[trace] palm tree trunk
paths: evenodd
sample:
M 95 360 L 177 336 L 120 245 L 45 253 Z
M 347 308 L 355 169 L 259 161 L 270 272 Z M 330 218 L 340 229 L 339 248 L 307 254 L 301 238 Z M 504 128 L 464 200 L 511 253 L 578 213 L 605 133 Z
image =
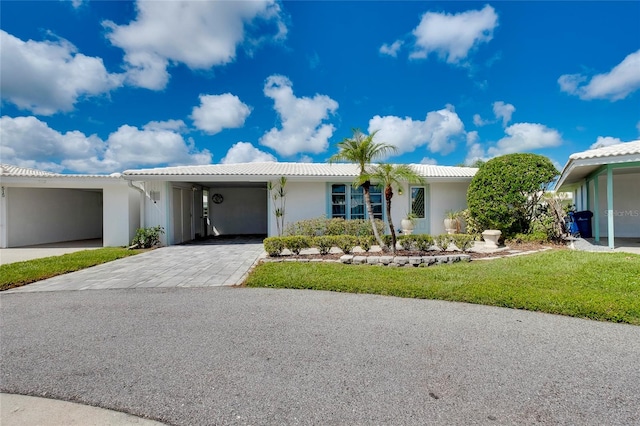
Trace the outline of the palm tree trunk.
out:
M 396 246 L 397 240 L 395 230 L 392 219 L 391 212 L 391 199 L 393 195 L 392 189 L 389 185 L 386 189 L 385 187 L 386 206 L 387 220 L 392 238 L 392 242 L 391 249 L 394 254 L 396 253 Z
M 388 249 L 382 240 L 379 234 L 376 226 L 371 203 L 370 194 L 370 182 L 368 181 L 362 185 L 363 189 L 367 213 L 371 224 L 374 236 L 378 244 L 385 253 Z

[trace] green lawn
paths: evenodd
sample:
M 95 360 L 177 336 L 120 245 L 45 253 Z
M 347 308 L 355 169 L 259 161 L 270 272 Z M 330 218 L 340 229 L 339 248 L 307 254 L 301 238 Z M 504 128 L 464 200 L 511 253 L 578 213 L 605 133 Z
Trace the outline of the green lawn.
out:
M 260 264 L 247 278 L 245 285 L 251 287 L 310 289 L 388 295 L 402 297 L 448 300 L 537 311 L 591 319 L 640 325 L 640 255 L 620 253 L 590 253 L 565 250 L 555 250 L 525 256 L 419 268 L 406 267 L 400 268 L 360 265 L 345 265 L 333 263 L 305 263 L 289 262 Z
M 140 253 L 144 250 L 129 250 L 125 248 L 114 248 L 110 247 L 92 250 L 88 250 L 62 255 L 8 264 L 4 265 L 0 265 L 0 291 L 20 286 L 44 279 L 93 266 Z

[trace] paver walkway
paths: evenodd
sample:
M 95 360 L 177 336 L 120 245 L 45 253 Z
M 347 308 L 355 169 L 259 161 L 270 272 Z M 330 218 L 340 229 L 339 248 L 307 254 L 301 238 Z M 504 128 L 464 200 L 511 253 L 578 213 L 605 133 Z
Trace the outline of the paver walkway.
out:
M 202 243 L 164 247 L 149 252 L 48 279 L 7 291 L 4 293 L 68 290 L 113 289 L 151 287 L 202 287 L 235 285 L 241 283 L 251 267 L 264 252 L 261 240 L 254 238 L 238 238 L 230 240 L 212 240 Z

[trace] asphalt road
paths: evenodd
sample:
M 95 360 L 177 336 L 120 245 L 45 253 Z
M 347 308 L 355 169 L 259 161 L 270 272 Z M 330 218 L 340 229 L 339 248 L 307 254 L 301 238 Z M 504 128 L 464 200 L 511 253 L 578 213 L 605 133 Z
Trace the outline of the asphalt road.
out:
M 231 288 L 170 288 L 1 294 L 0 389 L 7 392 L 51 397 L 110 408 L 176 425 L 247 424 L 433 424 L 547 424 L 626 425 L 640 424 L 640 327 L 605 323 L 529 312 L 454 303 L 308 291 Z

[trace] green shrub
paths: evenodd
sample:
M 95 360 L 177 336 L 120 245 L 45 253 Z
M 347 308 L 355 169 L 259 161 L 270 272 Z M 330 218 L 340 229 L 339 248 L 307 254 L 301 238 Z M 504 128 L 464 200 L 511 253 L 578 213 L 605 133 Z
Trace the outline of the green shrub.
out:
M 367 251 L 369 251 L 371 247 L 375 242 L 375 238 L 372 236 L 362 236 L 358 238 L 358 244 L 362 250 Z
M 336 246 L 342 250 L 346 254 L 351 253 L 353 249 L 358 243 L 357 237 L 349 235 L 341 235 L 336 238 Z
M 471 248 L 473 244 L 474 238 L 472 235 L 464 234 L 455 234 L 450 236 L 453 243 L 460 251 L 465 252 Z
M 528 234 L 522 233 L 518 233 L 508 240 L 517 243 L 545 243 L 549 242 L 549 237 L 547 233 L 543 231 L 536 231 Z
M 398 242 L 403 249 L 408 251 L 412 250 L 416 239 L 414 235 L 402 235 L 397 238 Z
M 263 243 L 265 250 L 268 254 L 268 255 L 273 257 L 278 256 L 281 254 L 285 247 L 284 240 L 283 242 L 283 237 L 270 237 L 263 240 Z
M 432 236 L 428 234 L 420 234 L 415 236 L 415 244 L 418 251 L 423 252 L 427 252 L 434 244 L 434 240 Z
M 439 247 L 441 251 L 446 251 L 449 246 L 451 240 L 451 236 L 447 234 L 440 234 L 434 238 L 435 245 Z
M 373 234 L 369 220 L 361 219 L 346 220 L 341 218 L 331 218 L 321 217 L 319 218 L 301 220 L 287 225 L 285 234 L 290 236 L 301 235 L 312 237 L 326 235 L 342 235 L 365 236 L 372 236 Z M 384 233 L 384 222 L 376 218 L 375 223 L 380 234 Z
M 313 238 L 312 245 L 319 249 L 320 254 L 324 255 L 328 254 L 331 248 L 336 245 L 336 236 L 322 236 L 318 236 Z
M 149 248 L 158 245 L 160 242 L 160 235 L 164 234 L 164 228 L 160 226 L 156 226 L 156 227 L 138 228 L 134 237 L 131 243 L 132 246 L 136 246 L 140 248 Z
M 299 235 L 295 236 L 289 236 L 283 237 L 284 245 L 289 250 L 295 255 L 299 255 L 301 250 L 311 247 L 311 238 L 307 236 Z
M 392 243 L 392 236 L 387 234 L 382 234 L 380 236 L 383 242 L 387 247 L 391 247 Z

